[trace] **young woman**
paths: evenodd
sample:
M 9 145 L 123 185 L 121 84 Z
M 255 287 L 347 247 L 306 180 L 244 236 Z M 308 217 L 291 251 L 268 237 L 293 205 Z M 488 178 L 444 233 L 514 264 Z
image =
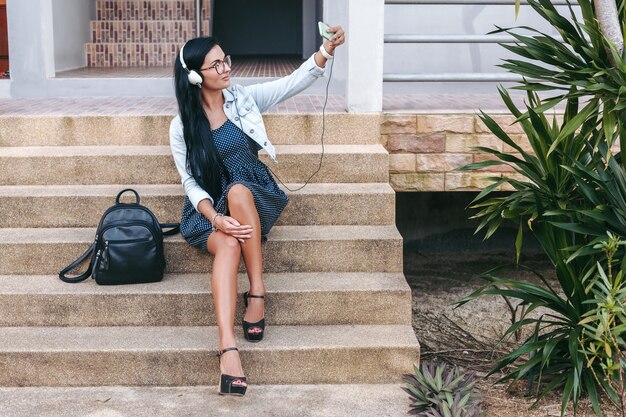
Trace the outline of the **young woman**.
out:
M 287 196 L 277 185 L 266 166 L 258 160 L 257 151 L 263 149 L 275 160 L 275 151 L 266 133 L 261 114 L 272 106 L 304 90 L 324 73 L 327 60 L 332 58 L 335 48 L 345 42 L 345 34 L 341 27 L 336 25 L 327 31 L 333 34 L 312 56 L 290 75 L 274 81 L 248 86 L 230 85 L 231 60 L 214 38 L 206 37 L 189 40 L 181 49 L 174 68 L 176 96 L 180 113 L 172 120 L 170 128 L 170 142 L 173 155 L 186 194 L 181 222 L 181 232 L 189 244 L 214 255 L 211 283 L 219 332 L 220 381 L 219 394 L 244 395 L 247 386 L 236 345 L 234 322 L 237 288 L 237 271 L 241 255 L 244 260 L 251 289 L 242 295 L 247 308 L 242 325 L 245 338 L 252 342 L 261 341 L 265 330 L 264 313 L 265 286 L 263 280 L 261 243 L 288 202 Z

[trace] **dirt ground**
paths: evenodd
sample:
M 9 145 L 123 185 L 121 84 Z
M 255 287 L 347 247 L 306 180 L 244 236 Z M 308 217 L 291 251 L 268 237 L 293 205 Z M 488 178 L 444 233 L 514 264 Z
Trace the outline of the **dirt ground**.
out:
M 483 378 L 495 363 L 498 353 L 509 352 L 515 343 L 497 345 L 497 341 L 511 322 L 511 312 L 503 298 L 485 297 L 455 309 L 453 304 L 480 287 L 484 282 L 477 277 L 490 268 L 507 263 L 511 264 L 514 258 L 511 250 L 502 250 L 501 242 L 486 244 L 462 233 L 461 236 L 442 236 L 439 241 L 405 243 L 404 262 L 405 275 L 413 292 L 413 326 L 422 347 L 422 360 L 432 359 L 455 364 L 480 376 L 478 388 L 484 395 L 482 400 L 483 408 L 490 417 L 510 417 L 527 416 L 531 417 L 560 416 L 561 392 L 550 394 L 531 410 L 528 410 L 535 400 L 526 396 L 526 388 L 494 384 L 498 376 Z M 553 277 L 551 266 L 537 248 L 530 247 L 528 256 L 523 257 L 522 262 L 540 271 L 547 277 Z M 581 417 L 595 416 L 587 399 L 583 400 L 576 414 Z M 513 270 L 501 276 L 534 281 L 531 274 Z M 607 402 L 603 407 L 603 416 L 616 417 L 622 415 Z M 454 239 L 464 238 L 467 246 L 452 251 Z M 571 405 L 566 415 L 574 416 Z

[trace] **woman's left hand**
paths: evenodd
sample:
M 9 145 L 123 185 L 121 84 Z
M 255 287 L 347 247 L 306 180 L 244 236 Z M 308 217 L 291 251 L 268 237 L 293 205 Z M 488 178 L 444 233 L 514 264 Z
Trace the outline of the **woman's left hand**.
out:
M 328 28 L 327 32 L 334 33 L 332 37 L 324 42 L 324 47 L 329 54 L 333 54 L 334 51 L 337 46 L 342 45 L 345 41 L 345 33 L 341 26 L 336 26 Z

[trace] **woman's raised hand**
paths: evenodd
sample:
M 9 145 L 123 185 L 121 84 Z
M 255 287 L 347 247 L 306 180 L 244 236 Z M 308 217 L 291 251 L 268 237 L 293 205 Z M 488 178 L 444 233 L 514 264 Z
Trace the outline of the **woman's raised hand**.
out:
M 251 234 L 253 230 L 252 225 L 242 225 L 235 219 L 229 216 L 222 215 L 215 218 L 214 223 L 215 227 L 222 232 L 232 236 L 238 239 L 242 244 L 247 239 L 251 238 Z
M 345 33 L 341 26 L 335 26 L 327 28 L 327 32 L 334 33 L 332 37 L 324 42 L 324 47 L 330 55 L 332 54 L 336 47 L 344 43 L 345 41 Z

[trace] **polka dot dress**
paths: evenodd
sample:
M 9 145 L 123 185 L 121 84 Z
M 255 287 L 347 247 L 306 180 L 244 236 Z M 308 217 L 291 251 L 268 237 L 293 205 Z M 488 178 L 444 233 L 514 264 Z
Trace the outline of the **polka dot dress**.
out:
M 258 150 L 262 148 L 248 137 L 235 125 L 228 119 L 223 125 L 212 131 L 214 140 L 218 151 L 231 178 L 231 183 L 227 182 L 226 178 L 222 176 L 222 193 L 215 201 L 214 207 L 218 212 L 228 214 L 227 195 L 230 188 L 235 184 L 241 184 L 245 186 L 251 191 L 260 220 L 262 240 L 266 240 L 266 236 L 288 203 L 288 198 L 278 186 L 267 168 L 258 158 Z M 189 199 L 185 196 L 181 221 L 181 233 L 190 245 L 205 251 L 208 238 L 213 229 L 210 221 L 195 209 Z

